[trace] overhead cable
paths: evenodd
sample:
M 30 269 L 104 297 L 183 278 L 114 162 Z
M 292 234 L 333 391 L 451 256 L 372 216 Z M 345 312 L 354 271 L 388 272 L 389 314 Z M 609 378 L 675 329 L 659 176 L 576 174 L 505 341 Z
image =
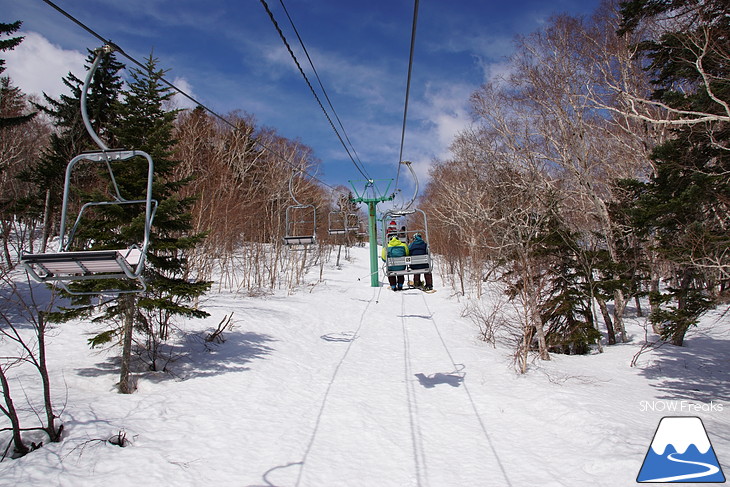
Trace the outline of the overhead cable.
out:
M 415 0 L 414 4 L 414 8 L 410 46 L 410 51 L 408 67 L 406 90 L 404 108 L 400 147 L 398 163 L 398 169 L 395 186 L 396 190 L 398 187 L 398 183 L 401 164 L 403 160 L 403 155 L 405 135 L 410 89 L 412 69 L 413 64 L 417 22 L 419 5 L 419 0 Z
M 268 14 L 272 23 L 277 31 L 280 37 L 297 67 L 324 114 L 345 150 L 357 169 L 365 178 L 370 179 L 365 173 L 363 169 L 358 166 L 334 124 L 332 120 L 300 64 L 284 34 L 265 0 L 260 0 L 260 2 L 263 6 Z
M 106 39 L 79 20 L 61 8 L 50 0 L 42 0 L 47 4 L 76 24 L 104 44 L 112 47 L 114 51 L 118 52 L 124 57 L 134 64 L 141 68 L 143 75 L 147 68 L 146 66 L 127 53 L 120 47 L 111 41 Z M 161 76 L 159 80 L 164 84 L 206 111 L 236 131 L 240 131 L 240 128 L 224 117 L 202 103 Z M 257 139 L 254 139 L 255 144 L 279 158 L 293 168 L 300 171 L 308 177 L 333 190 L 336 189 L 305 171 L 301 171 L 301 168 L 279 152 L 266 145 Z
M 357 162 L 350 155 L 350 158 L 357 168 L 358 164 L 362 170 L 361 173 L 366 172 L 364 166 L 357 153 L 331 101 L 315 67 L 306 47 L 283 1 L 284 0 L 280 0 L 280 3 L 301 46 L 306 56 L 325 98 L 347 141 L 354 155 Z M 364 175 L 369 179 L 371 178 L 365 174 Z

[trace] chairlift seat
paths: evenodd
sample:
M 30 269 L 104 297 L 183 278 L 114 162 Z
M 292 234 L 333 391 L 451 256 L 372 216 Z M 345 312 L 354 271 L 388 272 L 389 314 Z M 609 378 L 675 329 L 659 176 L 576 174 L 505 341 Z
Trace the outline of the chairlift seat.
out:
M 40 281 L 57 280 L 65 280 L 71 278 L 84 279 L 121 277 L 140 278 L 136 270 L 142 258 L 142 251 L 136 248 L 119 250 L 73 251 L 39 254 L 25 254 L 21 256 L 21 262 L 30 273 Z
M 285 244 L 289 246 L 296 245 L 307 245 L 314 244 L 316 240 L 314 236 L 285 236 L 284 239 Z
M 393 276 L 413 274 L 419 274 L 431 272 L 432 268 L 430 255 L 424 254 L 425 255 L 420 255 L 396 257 L 387 257 L 386 262 L 386 274 L 389 276 Z M 419 266 L 425 265 L 427 267 L 417 268 L 413 268 L 414 265 Z M 400 270 L 393 270 L 393 268 L 403 268 Z

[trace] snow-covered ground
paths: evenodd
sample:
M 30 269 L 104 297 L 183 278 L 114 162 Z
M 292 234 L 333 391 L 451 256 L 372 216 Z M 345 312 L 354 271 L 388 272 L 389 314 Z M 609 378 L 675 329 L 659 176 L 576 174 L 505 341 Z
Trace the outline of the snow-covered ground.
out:
M 131 395 L 117 394 L 118 353 L 89 350 L 86 341 L 93 325 L 77 322 L 56 327 L 49 338 L 49 358 L 56 404 L 65 428 L 62 442 L 46 445 L 22 458 L 0 462 L 1 486 L 374 486 L 630 486 L 634 483 L 662 416 L 700 416 L 726 476 L 730 473 L 730 317 L 710 311 L 681 348 L 666 346 L 642 355 L 636 368 L 629 365 L 644 339 L 643 319 L 628 318 L 632 343 L 605 348 L 605 353 L 588 356 L 553 356 L 550 362 L 535 362 L 524 376 L 513 371 L 510 349 L 481 342 L 474 324 L 460 315 L 465 303 L 435 278 L 437 294 L 369 287 L 369 262 L 367 249 L 352 249 L 352 261 L 326 267 L 323 282 L 302 287 L 297 293 L 254 298 L 231 294 L 211 294 L 202 305 L 213 316 L 184 324 L 189 336 L 175 345 L 176 361 L 168 365 L 171 372 L 137 373 L 137 392 Z M 199 338 L 232 312 L 235 325 L 223 344 L 206 344 Z M 124 449 L 103 441 L 122 432 L 131 443 Z M 22 385 L 31 397 L 37 385 L 25 376 Z M 0 432 L 0 445 L 8 445 L 9 432 Z

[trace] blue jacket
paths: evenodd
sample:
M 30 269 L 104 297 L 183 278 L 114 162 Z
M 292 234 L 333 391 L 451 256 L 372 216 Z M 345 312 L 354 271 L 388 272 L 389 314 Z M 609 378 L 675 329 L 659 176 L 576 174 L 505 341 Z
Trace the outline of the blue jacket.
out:
M 417 236 L 410 245 L 409 248 L 410 255 L 428 255 L 428 246 L 426 242 L 422 240 L 421 236 Z M 428 264 L 415 264 L 410 267 L 413 269 L 421 269 L 428 268 Z

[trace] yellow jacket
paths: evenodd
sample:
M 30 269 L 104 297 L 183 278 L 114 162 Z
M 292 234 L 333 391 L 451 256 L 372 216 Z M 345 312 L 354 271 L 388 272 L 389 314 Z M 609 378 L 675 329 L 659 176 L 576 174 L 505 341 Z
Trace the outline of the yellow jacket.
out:
M 381 254 L 382 261 L 385 261 L 387 256 L 394 257 L 398 257 L 407 256 L 410 254 L 408 246 L 404 243 L 400 241 L 397 237 L 393 237 L 388 243 L 387 247 L 383 247 Z

